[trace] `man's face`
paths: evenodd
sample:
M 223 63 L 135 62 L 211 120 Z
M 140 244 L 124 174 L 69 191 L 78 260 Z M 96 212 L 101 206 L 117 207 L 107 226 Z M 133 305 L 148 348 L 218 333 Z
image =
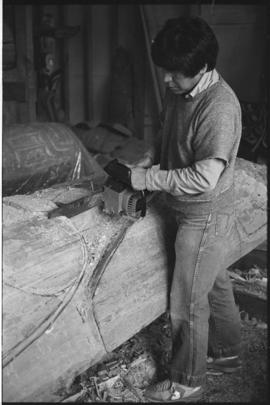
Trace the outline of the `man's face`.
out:
M 167 87 L 175 94 L 183 94 L 187 93 L 193 89 L 199 81 L 206 70 L 206 68 L 203 68 L 198 74 L 193 77 L 187 77 L 182 74 L 183 73 L 177 72 L 172 72 L 164 71 L 164 81 Z

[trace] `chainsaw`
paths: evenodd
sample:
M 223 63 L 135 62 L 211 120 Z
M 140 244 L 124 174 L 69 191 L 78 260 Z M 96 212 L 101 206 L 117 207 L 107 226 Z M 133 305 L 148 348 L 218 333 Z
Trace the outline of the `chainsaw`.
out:
M 131 184 L 131 169 L 123 164 L 119 163 L 116 158 L 107 164 L 107 165 L 104 169 L 109 176 L 105 183 L 103 195 L 104 205 L 104 211 L 111 214 L 121 214 L 127 215 L 136 219 L 140 217 L 144 217 L 146 213 L 146 190 L 142 191 L 133 191 Z
M 48 213 L 48 217 L 51 218 L 62 215 L 69 217 L 69 218 L 82 212 L 96 205 L 101 200 L 95 197 L 100 196 L 103 203 L 103 209 L 105 213 L 112 215 L 125 215 L 133 219 L 137 219 L 146 215 L 146 191 L 136 191 L 132 189 L 131 182 L 131 169 L 123 164 L 114 159 L 107 164 L 104 169 L 108 176 L 103 186 L 95 189 L 94 190 L 92 181 L 89 181 L 89 186 L 85 180 L 82 183 L 78 182 L 74 186 L 89 190 L 89 193 L 85 196 L 71 202 L 65 203 L 56 203 L 58 207 Z

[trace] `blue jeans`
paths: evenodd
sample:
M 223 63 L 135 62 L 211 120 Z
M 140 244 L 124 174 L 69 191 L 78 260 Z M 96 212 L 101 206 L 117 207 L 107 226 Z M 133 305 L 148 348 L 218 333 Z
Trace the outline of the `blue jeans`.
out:
M 235 304 L 231 282 L 224 263 L 226 255 L 230 253 L 230 239 L 238 237 L 233 208 L 228 207 L 221 210 L 215 209 L 203 214 L 198 213 L 190 215 L 186 213 L 177 212 L 176 217 L 178 228 L 175 244 L 176 259 L 172 282 L 170 297 L 170 312 L 172 331 L 172 353 L 171 380 L 190 386 L 199 386 L 205 382 L 207 354 L 216 357 L 238 355 L 240 350 L 240 319 L 239 312 Z

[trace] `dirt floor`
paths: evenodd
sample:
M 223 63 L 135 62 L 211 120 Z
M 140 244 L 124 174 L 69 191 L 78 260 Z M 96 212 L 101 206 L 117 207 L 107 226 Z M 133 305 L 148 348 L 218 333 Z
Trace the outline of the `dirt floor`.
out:
M 148 402 L 143 395 L 144 389 L 153 381 L 166 377 L 170 354 L 170 328 L 167 314 L 164 314 L 108 356 L 105 361 L 91 368 L 77 378 L 72 389 L 76 392 L 63 402 Z M 242 310 L 241 314 L 242 320 L 241 324 L 242 336 L 242 356 L 243 365 L 242 370 L 234 374 L 218 376 L 208 376 L 204 394 L 201 402 L 267 402 L 267 324 L 254 318 L 250 319 L 247 313 Z

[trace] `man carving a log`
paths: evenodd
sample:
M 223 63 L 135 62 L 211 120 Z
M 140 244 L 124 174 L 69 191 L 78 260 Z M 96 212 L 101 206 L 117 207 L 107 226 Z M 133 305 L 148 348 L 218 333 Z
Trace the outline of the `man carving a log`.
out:
M 172 358 L 169 378 L 149 387 L 144 393 L 147 398 L 156 402 L 193 401 L 201 399 L 207 372 L 235 372 L 242 366 L 239 358 L 240 346 L 240 317 L 234 299 L 231 283 L 224 264 L 225 257 L 229 253 L 228 242 L 233 235 L 237 238 L 234 216 L 234 193 L 233 178 L 235 162 L 241 135 L 241 111 L 237 97 L 215 68 L 218 51 L 218 42 L 212 30 L 202 18 L 180 17 L 167 21 L 154 40 L 151 47 L 151 54 L 154 63 L 164 70 L 164 81 L 167 85 L 162 116 L 162 128 L 153 145 L 132 170 L 131 180 L 134 190 L 165 191 L 167 204 L 174 210 L 178 228 L 175 244 L 176 259 L 170 294 L 170 315 L 172 330 Z

